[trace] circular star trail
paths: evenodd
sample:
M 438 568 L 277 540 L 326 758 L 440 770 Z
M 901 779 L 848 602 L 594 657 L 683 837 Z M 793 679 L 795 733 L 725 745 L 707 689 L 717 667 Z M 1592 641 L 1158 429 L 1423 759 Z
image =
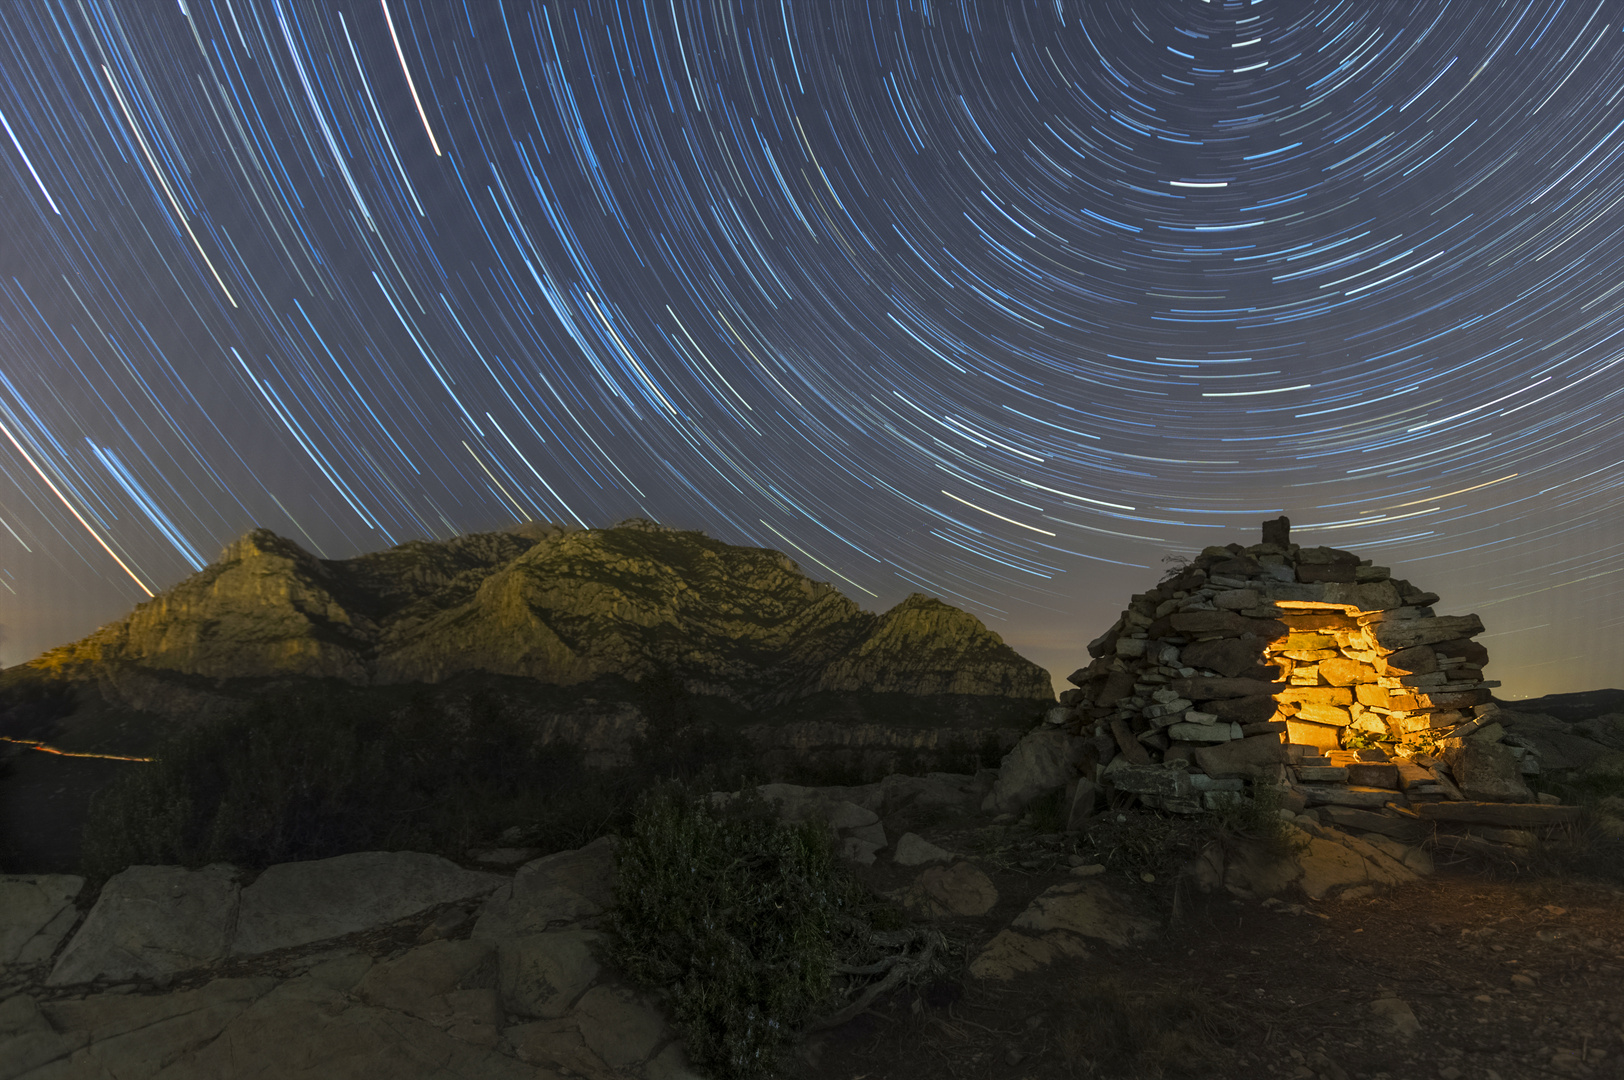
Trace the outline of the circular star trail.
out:
M 1442 594 L 1441 612 L 1478 611 L 1508 696 L 1616 683 L 1621 625 L 1619 438 L 1624 364 L 1624 26 L 1607 3 L 1010 1 L 388 0 L 16 0 L 0 28 L 0 646 L 11 664 L 82 633 L 205 564 L 230 537 L 263 524 L 328 557 L 535 519 L 599 527 L 635 515 L 781 551 L 876 609 L 920 590 L 975 611 L 1019 649 L 1064 675 L 1130 595 L 1155 583 L 1166 555 L 1255 538 L 1261 519 L 1289 513 L 1299 542 L 1351 548 Z

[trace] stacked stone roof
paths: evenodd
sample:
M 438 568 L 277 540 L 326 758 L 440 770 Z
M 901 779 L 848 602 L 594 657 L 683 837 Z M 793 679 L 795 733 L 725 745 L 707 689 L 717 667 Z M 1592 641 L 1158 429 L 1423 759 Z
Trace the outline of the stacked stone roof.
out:
M 1485 629 L 1477 615 L 1439 615 L 1432 606 L 1440 599 L 1347 550 L 1292 544 L 1286 518 L 1265 523 L 1262 544 L 1209 547 L 1147 592 L 1135 595 L 1116 623 L 1087 647 L 1092 661 L 1075 673 L 1050 720 L 1090 738 L 1094 780 L 1162 809 L 1197 813 L 1262 778 L 1284 791 L 1287 805 L 1406 811 L 1420 804 L 1451 801 L 1536 802 L 1523 777 L 1539 770 L 1536 756 L 1494 721 L 1493 682 L 1482 678 L 1488 651 L 1471 639 Z

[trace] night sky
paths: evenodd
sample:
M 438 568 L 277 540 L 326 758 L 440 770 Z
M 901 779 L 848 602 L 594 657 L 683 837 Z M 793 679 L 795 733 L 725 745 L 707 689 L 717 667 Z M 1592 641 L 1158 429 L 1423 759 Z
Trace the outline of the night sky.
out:
M 1064 677 L 1132 595 L 1204 545 L 1257 542 L 1262 519 L 1290 514 L 1297 542 L 1349 548 L 1442 595 L 1439 614 L 1478 613 L 1505 698 L 1624 684 L 1624 502 L 1624 5 L 1601 2 L 928 0 L 7 0 L 0 37 L 0 661 L 14 664 L 93 629 L 212 560 L 223 543 L 260 524 L 330 558 L 535 519 L 601 527 L 633 516 L 779 550 L 875 611 L 920 590 L 975 612 L 1019 650 Z

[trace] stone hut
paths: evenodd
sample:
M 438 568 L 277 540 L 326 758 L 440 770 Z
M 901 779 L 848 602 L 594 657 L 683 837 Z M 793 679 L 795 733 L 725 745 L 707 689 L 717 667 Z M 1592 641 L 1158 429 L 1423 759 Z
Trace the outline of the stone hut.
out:
M 1287 809 L 1314 807 L 1450 819 L 1452 811 L 1417 812 L 1428 804 L 1503 803 L 1533 808 L 1521 816 L 1538 818 L 1539 802 L 1524 779 L 1540 770 L 1532 745 L 1503 731 L 1484 671 L 1488 651 L 1471 639 L 1485 629 L 1476 615 L 1438 615 L 1432 606 L 1440 599 L 1349 551 L 1293 544 L 1285 517 L 1264 523 L 1262 543 L 1209 548 L 1132 601 L 1113 626 L 1088 646 L 1091 663 L 1074 673 L 1049 721 L 1075 734 L 1080 786 L 1072 801 L 1073 821 L 1095 803 L 1095 793 L 1136 795 L 1146 806 L 1197 814 L 1262 782 L 1277 788 Z M 1519 815 L 1509 806 L 1487 816 L 1509 824 Z

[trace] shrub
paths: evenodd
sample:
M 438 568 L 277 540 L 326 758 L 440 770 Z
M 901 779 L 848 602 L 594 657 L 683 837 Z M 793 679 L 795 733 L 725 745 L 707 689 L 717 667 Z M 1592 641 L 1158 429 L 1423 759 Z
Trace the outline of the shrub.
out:
M 1296 854 L 1304 844 L 1303 835 L 1279 814 L 1283 804 L 1281 789 L 1269 784 L 1254 782 L 1250 799 L 1234 793 L 1217 800 L 1213 811 L 1215 824 L 1221 834 L 1241 837 L 1258 842 L 1269 855 L 1284 858 Z
M 863 905 L 861 888 L 834 864 L 826 831 L 818 824 L 782 825 L 769 805 L 748 785 L 723 809 L 681 784 L 658 784 L 639 802 L 630 834 L 617 850 L 617 901 L 611 916 L 610 960 L 637 985 L 668 990 L 672 1018 L 682 1032 L 689 1057 L 722 1080 L 745 1080 L 773 1075 L 783 1053 L 815 1011 L 832 999 L 832 978 L 837 970 L 836 937 Z

